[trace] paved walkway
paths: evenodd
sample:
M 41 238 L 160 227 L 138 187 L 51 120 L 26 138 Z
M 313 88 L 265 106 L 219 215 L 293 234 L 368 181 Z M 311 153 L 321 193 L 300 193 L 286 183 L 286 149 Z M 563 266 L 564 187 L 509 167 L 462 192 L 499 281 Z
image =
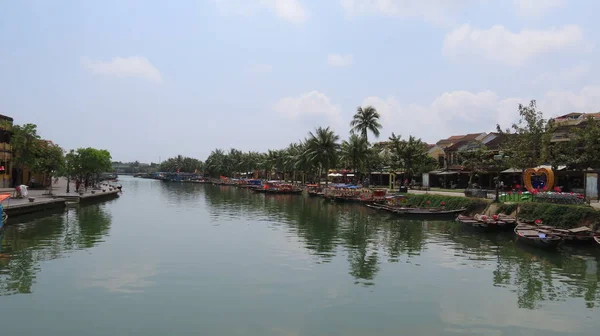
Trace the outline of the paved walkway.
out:
M 80 196 L 75 191 L 75 184 L 71 182 L 70 189 L 70 193 L 66 193 L 67 180 L 61 177 L 56 183 L 53 183 L 50 194 L 48 189 L 28 189 L 28 197 L 32 197 L 35 198 L 35 202 L 47 202 L 54 198 L 57 198 L 73 196 Z M 12 197 L 2 202 L 3 207 L 7 207 L 30 203 L 27 197 L 22 199 L 18 198 Z M 14 196 L 15 188 L 0 188 L 0 193 L 10 193 Z M 90 189 L 82 196 L 85 197 L 91 194 L 91 189 Z

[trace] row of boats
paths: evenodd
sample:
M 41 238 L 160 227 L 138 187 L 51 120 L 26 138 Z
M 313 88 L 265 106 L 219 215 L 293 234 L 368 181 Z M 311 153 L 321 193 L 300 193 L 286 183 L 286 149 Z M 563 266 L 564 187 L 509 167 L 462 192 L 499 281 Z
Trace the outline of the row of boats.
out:
M 600 247 L 600 234 L 591 229 L 590 227 L 584 226 L 568 229 L 557 228 L 552 226 L 544 225 L 541 220 L 530 221 L 518 220 L 516 218 L 504 215 L 495 215 L 491 216 L 481 215 L 477 215 L 472 217 L 459 215 L 456 220 L 461 223 L 469 227 L 488 231 L 493 230 L 503 231 L 504 230 L 513 230 L 518 241 L 536 247 L 546 249 L 557 249 L 561 244 L 580 246 L 596 244 Z
M 305 188 L 292 184 L 279 181 L 262 182 L 261 180 L 226 180 L 222 179 L 211 183 L 218 185 L 230 185 L 249 189 L 256 193 L 273 194 L 295 194 L 299 195 L 305 192 L 311 197 L 321 197 L 328 201 L 343 202 L 353 202 L 363 204 L 374 210 L 404 216 L 456 218 L 457 221 L 469 228 L 487 231 L 513 231 L 518 241 L 540 248 L 549 249 L 555 249 L 562 244 L 577 245 L 583 245 L 600 244 L 600 235 L 587 226 L 568 229 L 562 229 L 545 225 L 540 221 L 527 221 L 503 214 L 493 215 L 486 215 L 464 216 L 465 208 L 447 210 L 445 206 L 420 208 L 404 206 L 406 195 L 388 195 L 387 189 L 377 189 L 363 188 L 359 186 L 343 184 L 332 184 L 323 189 L 321 185 L 315 184 L 308 184 Z

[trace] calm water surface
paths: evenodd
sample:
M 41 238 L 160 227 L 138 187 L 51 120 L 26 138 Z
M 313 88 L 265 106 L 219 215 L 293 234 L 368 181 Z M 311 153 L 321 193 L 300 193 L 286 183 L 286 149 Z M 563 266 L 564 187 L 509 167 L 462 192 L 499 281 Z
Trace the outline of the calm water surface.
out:
M 124 194 L 118 199 L 40 217 L 20 218 L 2 232 L 0 258 L 0 335 L 286 335 L 600 335 L 599 253 L 594 248 L 549 254 L 516 246 L 510 234 L 486 234 L 463 230 L 453 222 L 410 221 L 377 213 L 361 206 L 324 203 L 321 199 L 292 196 L 257 195 L 245 190 L 228 187 L 166 183 L 123 177 Z

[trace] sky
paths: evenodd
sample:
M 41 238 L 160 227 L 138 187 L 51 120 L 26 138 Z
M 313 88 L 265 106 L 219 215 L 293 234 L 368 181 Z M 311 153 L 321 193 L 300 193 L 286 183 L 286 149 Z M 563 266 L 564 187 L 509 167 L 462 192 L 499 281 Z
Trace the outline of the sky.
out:
M 0 0 L 0 114 L 13 117 L 16 124 L 37 123 L 39 135 L 66 148 L 92 147 L 110 150 L 114 160 L 156 162 L 180 154 L 204 160 L 214 148 L 264 151 L 281 148 L 302 139 L 318 126 L 329 126 L 344 139 L 348 137 L 349 123 L 358 106 L 372 105 L 381 113 L 381 140 L 386 140 L 392 132 L 405 138 L 412 134 L 430 143 L 452 135 L 494 131 L 496 124 L 506 127 L 518 119 L 518 105 L 535 99 L 547 118 L 571 112 L 600 112 L 599 39 L 600 23 L 591 13 L 600 12 L 600 2 L 589 0 L 205 0 L 153 1 L 149 0 L 59 1 Z

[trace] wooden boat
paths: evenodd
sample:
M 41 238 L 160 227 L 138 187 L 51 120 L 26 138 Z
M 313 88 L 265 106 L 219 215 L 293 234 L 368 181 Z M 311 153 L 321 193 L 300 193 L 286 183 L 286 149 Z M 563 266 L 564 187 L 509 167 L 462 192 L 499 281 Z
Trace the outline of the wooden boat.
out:
M 401 207 L 379 204 L 368 204 L 367 206 L 371 208 L 385 211 L 399 215 L 405 215 L 428 216 L 455 216 L 465 211 L 467 209 L 463 208 L 450 210 L 443 208 L 423 208 Z
M 550 230 L 540 229 L 538 226 L 522 224 L 520 224 L 515 227 L 514 231 L 517 237 L 517 241 L 522 242 L 535 247 L 552 250 L 552 249 L 556 249 L 563 240 L 560 236 L 553 234 Z
M 316 197 L 323 196 L 324 194 L 321 190 L 320 186 L 317 184 L 307 184 L 306 187 L 307 194 L 312 197 Z
M 357 186 L 340 184 L 342 185 L 333 185 L 324 191 L 324 197 L 329 200 L 341 202 L 353 202 L 366 204 L 377 203 L 382 203 L 386 200 L 387 189 L 378 189 L 358 188 Z
M 490 230 L 508 230 L 514 228 L 516 222 L 516 218 L 507 216 L 497 215 L 490 216 L 482 215 L 476 215 L 472 217 L 468 216 L 463 216 L 459 215 L 456 219 L 460 223 L 469 227 Z
M 301 194 L 303 191 L 303 189 L 295 187 L 291 184 L 276 182 L 268 182 L 263 186 L 251 189 L 253 191 L 258 193 L 273 194 Z
M 533 225 L 538 228 L 544 230 L 551 232 L 554 235 L 560 236 L 563 240 L 565 244 L 574 245 L 588 245 L 594 243 L 594 239 L 596 235 L 592 229 L 586 226 L 576 227 L 578 228 L 564 229 L 558 228 L 551 226 L 543 225 L 541 221 L 537 220 L 535 221 L 529 221 L 527 225 Z M 519 224 L 525 224 L 523 222 Z

